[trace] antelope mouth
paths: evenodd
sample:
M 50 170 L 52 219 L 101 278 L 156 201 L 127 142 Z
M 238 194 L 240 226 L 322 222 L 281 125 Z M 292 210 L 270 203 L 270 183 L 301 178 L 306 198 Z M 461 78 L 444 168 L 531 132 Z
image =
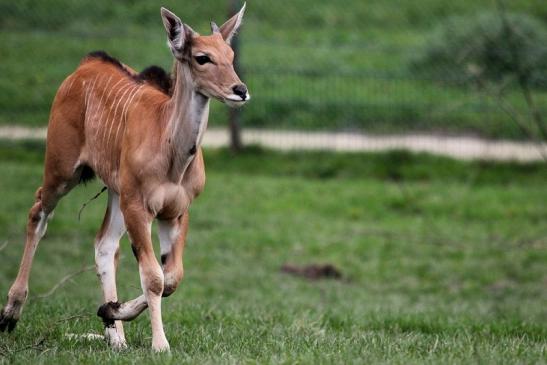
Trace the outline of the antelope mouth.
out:
M 246 102 L 250 100 L 251 96 L 247 93 L 246 95 L 242 97 L 243 96 L 235 95 L 236 94 L 229 95 L 223 98 L 223 102 L 229 106 L 234 107 L 238 107 L 243 106 Z
M 237 95 L 233 94 L 227 96 L 225 99 L 229 101 L 236 102 L 245 102 L 249 101 L 251 97 L 250 96 L 248 92 L 246 95 L 242 96 Z

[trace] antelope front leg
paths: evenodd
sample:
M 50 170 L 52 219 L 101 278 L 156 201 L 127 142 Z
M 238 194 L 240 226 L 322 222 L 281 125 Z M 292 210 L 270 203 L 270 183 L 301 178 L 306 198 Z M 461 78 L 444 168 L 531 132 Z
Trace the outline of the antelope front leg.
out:
M 167 297 L 175 291 L 183 277 L 183 262 L 182 257 L 188 228 L 189 214 L 188 212 L 177 218 L 170 220 L 158 220 L 158 231 L 161 248 L 161 258 L 164 275 L 164 286 L 163 297 Z
M 169 344 L 165 336 L 162 322 L 161 309 L 161 301 L 164 285 L 164 276 L 160 266 L 154 254 L 151 238 L 151 226 L 152 218 L 144 206 L 128 199 L 127 205 L 122 205 L 122 209 L 133 251 L 138 262 L 142 289 L 150 311 L 150 315 L 152 331 L 152 348 L 156 351 L 169 351 Z
M 101 283 L 105 303 L 117 303 L 116 272 L 119 250 L 119 241 L 125 232 L 125 226 L 123 216 L 120 209 L 118 195 L 109 191 L 108 206 L 101 228 L 97 235 L 95 243 L 95 256 L 97 275 Z M 121 349 L 127 346 L 124 334 L 122 321 L 105 319 L 105 338 L 114 349 Z
M 29 212 L 27 227 L 26 242 L 18 274 L 8 293 L 7 302 L 0 314 L 0 331 L 8 330 L 9 333 L 14 329 L 21 315 L 22 310 L 28 295 L 28 283 L 33 260 L 37 247 L 47 228 L 47 222 L 58 199 L 58 195 L 39 187 L 35 194 L 35 202 Z
M 159 228 L 159 236 L 161 247 L 161 255 L 164 277 L 164 288 L 162 296 L 166 297 L 170 295 L 175 291 L 183 276 L 183 268 L 182 257 L 188 228 L 189 216 L 187 211 L 183 216 L 172 220 L 161 220 L 158 222 Z M 146 296 L 142 295 L 134 299 L 123 303 L 119 303 L 113 300 L 102 305 L 97 314 L 107 322 L 111 322 L 115 320 L 131 321 L 143 312 L 149 306 L 145 297 Z

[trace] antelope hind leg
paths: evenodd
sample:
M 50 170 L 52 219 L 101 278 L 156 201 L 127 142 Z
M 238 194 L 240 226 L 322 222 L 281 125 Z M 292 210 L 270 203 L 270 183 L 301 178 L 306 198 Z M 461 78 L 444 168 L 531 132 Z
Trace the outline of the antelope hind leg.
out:
M 102 225 L 97 235 L 95 242 L 95 258 L 97 273 L 102 288 L 104 303 L 117 302 L 116 271 L 118 263 L 119 247 L 119 241 L 125 232 L 125 225 L 119 205 L 119 196 L 109 190 L 108 201 L 108 205 Z M 113 349 L 118 349 L 127 348 L 122 321 L 103 320 L 105 327 L 105 338 Z

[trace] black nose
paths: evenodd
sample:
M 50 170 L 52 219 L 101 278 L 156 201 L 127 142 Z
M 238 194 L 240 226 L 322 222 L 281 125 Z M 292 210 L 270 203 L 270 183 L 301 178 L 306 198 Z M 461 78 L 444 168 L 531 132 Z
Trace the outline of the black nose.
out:
M 247 93 L 248 92 L 247 88 L 244 84 L 240 84 L 238 85 L 237 85 L 232 88 L 235 95 L 239 96 L 244 100 L 246 99 Z

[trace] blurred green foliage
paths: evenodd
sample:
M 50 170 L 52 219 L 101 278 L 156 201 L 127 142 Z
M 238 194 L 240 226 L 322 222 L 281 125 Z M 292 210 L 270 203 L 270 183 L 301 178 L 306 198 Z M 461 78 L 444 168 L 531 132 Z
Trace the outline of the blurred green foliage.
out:
M 291 37 L 297 39 L 302 36 L 291 34 L 288 30 L 305 28 L 311 31 L 328 27 L 331 34 L 344 30 L 386 29 L 386 30 L 421 27 L 426 29 L 437 20 L 456 14 L 472 14 L 494 3 L 466 0 L 455 1 L 441 0 L 399 1 L 367 0 L 345 0 L 338 2 L 323 0 L 278 0 L 274 2 L 250 0 L 248 4 L 248 10 L 245 21 L 253 24 L 250 36 L 261 37 L 274 29 L 287 39 Z M 0 27 L 11 30 L 18 29 L 26 30 L 30 27 L 49 30 L 72 29 L 80 28 L 81 24 L 125 28 L 129 24 L 148 25 L 157 25 L 159 18 L 159 7 L 164 6 L 176 12 L 183 20 L 196 27 L 207 27 L 211 18 L 219 22 L 225 18 L 229 10 L 231 0 L 210 0 L 189 3 L 179 0 L 149 1 L 143 0 L 120 0 L 113 2 L 100 0 L 92 2 L 80 0 L 43 0 L 39 2 L 28 0 L 13 1 L 1 0 L 0 5 Z M 547 10 L 542 1 L 534 0 L 513 0 L 507 2 L 507 8 L 532 14 L 547 22 Z
M 499 109 L 496 100 L 477 92 L 471 87 L 455 87 L 419 74 L 408 63 L 428 47 L 428 34 L 449 17 L 471 15 L 492 7 L 494 3 L 467 0 L 457 1 L 440 0 L 414 1 L 347 0 L 340 2 L 322 0 L 274 1 L 250 1 L 240 35 L 243 78 L 249 86 L 254 99 L 243 111 L 243 126 L 276 128 L 358 130 L 381 133 L 428 132 L 473 134 L 489 137 L 524 138 L 509 116 Z M 0 124 L 46 125 L 50 106 L 57 87 L 89 51 L 103 49 L 138 70 L 153 63 L 170 69 L 171 57 L 165 45 L 165 36 L 159 15 L 159 6 L 167 6 L 200 33 L 208 33 L 210 19 L 220 23 L 228 17 L 229 8 L 227 0 L 202 1 L 190 3 L 179 1 L 93 1 L 48 0 L 37 2 L 0 0 Z M 515 0 L 506 3 L 509 10 L 534 15 L 545 24 L 547 11 L 540 0 Z M 211 125 L 226 125 L 226 107 L 213 103 Z M 527 108 L 518 91 L 508 89 L 507 98 L 516 110 L 525 113 Z M 547 106 L 547 92 L 536 92 L 538 106 Z M 451 78 L 448 70 L 442 78 Z
M 449 18 L 438 27 L 431 37 L 423 51 L 414 62 L 417 70 L 427 75 L 449 82 L 464 83 L 474 82 L 477 77 L 496 82 L 502 82 L 508 78 L 516 79 L 521 75 L 529 85 L 539 88 L 547 88 L 547 26 L 538 19 L 530 15 L 520 14 L 507 14 L 505 19 L 497 12 L 489 12 L 470 16 Z

